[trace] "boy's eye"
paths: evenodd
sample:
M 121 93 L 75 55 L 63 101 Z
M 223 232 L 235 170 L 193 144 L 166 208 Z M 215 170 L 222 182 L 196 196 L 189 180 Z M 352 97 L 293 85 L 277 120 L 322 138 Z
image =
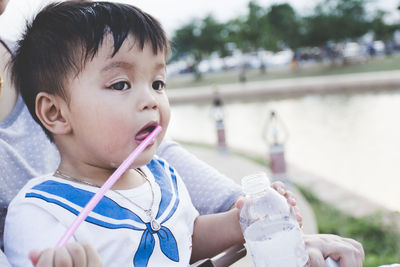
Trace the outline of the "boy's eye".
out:
M 109 88 L 116 90 L 126 90 L 131 88 L 129 83 L 125 81 L 119 81 L 121 82 L 117 82 L 111 85 Z
M 152 88 L 155 90 L 160 90 L 164 89 L 166 85 L 163 81 L 159 80 L 155 81 L 152 84 Z

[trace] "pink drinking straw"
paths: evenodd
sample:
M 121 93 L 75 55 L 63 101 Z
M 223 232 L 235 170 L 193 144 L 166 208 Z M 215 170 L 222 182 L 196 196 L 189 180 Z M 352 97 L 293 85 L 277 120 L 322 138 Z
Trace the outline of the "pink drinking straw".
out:
M 136 159 L 155 137 L 161 132 L 162 128 L 161 126 L 157 126 L 136 148 L 123 162 L 114 172 L 103 185 L 99 190 L 91 199 L 77 217 L 58 242 L 55 247 L 55 249 L 65 246 L 65 245 L 75 232 L 81 223 L 86 219 L 89 214 L 94 208 L 105 194 L 114 184 L 121 176 L 132 164 Z

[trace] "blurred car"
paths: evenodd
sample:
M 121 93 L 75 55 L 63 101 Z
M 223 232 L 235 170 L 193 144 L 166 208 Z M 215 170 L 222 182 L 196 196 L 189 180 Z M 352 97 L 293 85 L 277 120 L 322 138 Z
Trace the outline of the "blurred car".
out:
M 344 45 L 342 52 L 343 59 L 344 63 L 361 62 L 365 61 L 367 56 L 367 53 L 365 48 L 356 42 L 349 42 Z
M 374 41 L 373 44 L 372 44 L 376 54 L 379 55 L 385 54 L 385 43 L 383 41 L 377 40 L 378 41 Z

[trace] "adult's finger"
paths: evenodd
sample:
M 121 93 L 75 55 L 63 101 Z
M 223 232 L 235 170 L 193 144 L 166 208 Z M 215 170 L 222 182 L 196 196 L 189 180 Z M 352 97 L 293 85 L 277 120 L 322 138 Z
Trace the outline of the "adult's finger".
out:
M 353 239 L 347 238 L 341 238 L 345 241 L 353 245 L 354 248 L 356 248 L 357 252 L 358 255 L 362 257 L 363 261 L 365 258 L 365 253 L 363 247 L 361 243 Z
M 362 267 L 363 265 L 362 261 L 361 261 L 358 259 L 360 258 L 353 254 L 351 254 L 346 257 L 342 257 L 340 260 L 340 267 Z
M 321 267 L 321 266 L 325 267 L 325 263 L 324 258 L 322 254 L 319 249 L 313 248 L 307 248 L 307 249 L 309 256 L 309 260 L 307 266 L 308 267 Z
M 320 234 L 318 235 L 304 235 L 304 238 L 307 248 L 311 248 L 319 250 L 323 257 L 324 258 L 330 257 L 334 260 L 341 263 L 340 264 L 341 267 L 355 267 L 362 266 L 364 259 L 364 251 L 361 244 L 353 239 L 345 238 L 336 235 L 324 234 Z
M 333 251 L 330 253 L 331 255 L 330 257 L 338 262 L 339 262 L 341 267 L 363 267 L 364 255 L 363 249 L 360 250 L 360 249 L 356 247 L 354 242 L 350 242 L 351 240 L 343 238 L 341 240 L 337 240 L 336 244 L 336 248 L 333 247 Z

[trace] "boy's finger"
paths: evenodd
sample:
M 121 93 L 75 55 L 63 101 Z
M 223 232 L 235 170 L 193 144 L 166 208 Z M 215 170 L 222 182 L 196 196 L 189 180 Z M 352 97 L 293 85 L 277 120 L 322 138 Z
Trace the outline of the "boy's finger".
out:
M 86 267 L 87 265 L 87 258 L 84 247 L 81 244 L 77 243 L 68 243 L 66 246 L 68 252 L 70 256 L 69 256 L 72 260 L 73 265 L 71 266 L 78 267 Z
M 271 182 L 271 187 L 273 188 L 282 195 L 285 195 L 286 193 L 286 189 L 285 185 L 281 182 L 280 181 L 276 181 L 272 183 Z
M 71 256 L 68 251 L 66 247 L 60 247 L 62 248 L 58 248 L 54 253 L 54 264 L 55 266 L 72 267 L 73 265 L 72 257 Z M 49 266 L 51 266 L 50 264 Z
M 41 253 L 39 250 L 33 250 L 29 252 L 29 258 L 34 266 L 36 265 L 40 257 Z
M 35 256 L 37 256 L 36 261 L 34 264 L 35 267 L 46 267 L 53 266 L 53 264 L 54 250 L 49 248 L 41 252 L 39 252 L 36 255 L 35 253 L 37 253 L 37 251 L 34 252 L 34 255 Z M 28 255 L 31 256 L 31 254 Z M 32 258 L 31 259 L 32 261 Z
M 102 267 L 102 263 L 100 258 L 95 248 L 88 243 L 82 243 L 83 248 L 84 248 L 87 259 L 87 267 Z
M 286 191 L 286 194 L 284 195 L 286 198 L 288 203 L 292 206 L 296 206 L 297 203 L 294 193 L 293 193 L 290 191 Z
M 243 197 L 239 197 L 236 202 L 235 204 L 236 208 L 240 209 L 242 208 L 244 204 L 244 200 Z

